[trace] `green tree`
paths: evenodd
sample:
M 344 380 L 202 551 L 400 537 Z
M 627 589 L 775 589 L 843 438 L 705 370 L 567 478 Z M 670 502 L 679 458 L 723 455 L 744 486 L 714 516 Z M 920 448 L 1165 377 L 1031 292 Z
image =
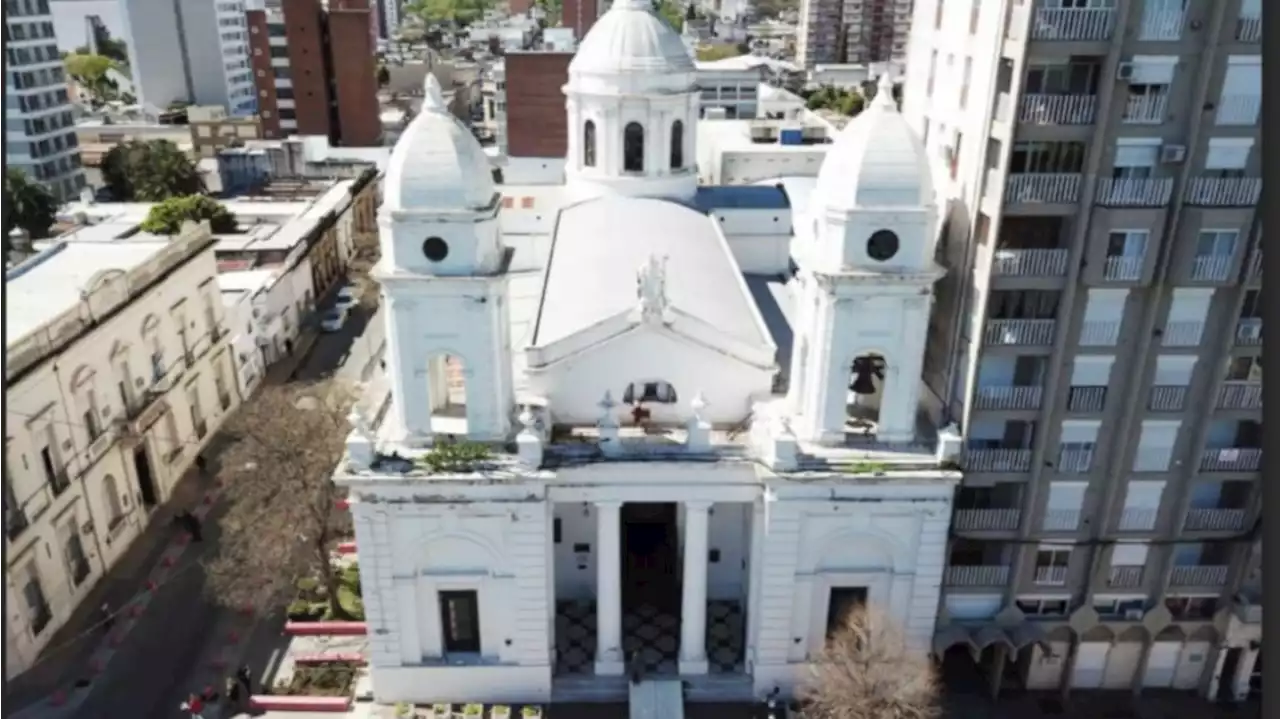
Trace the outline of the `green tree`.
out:
M 173 197 L 204 193 L 205 187 L 197 168 L 190 158 L 173 143 L 167 140 L 135 141 L 115 145 L 103 158 L 101 168 L 103 181 L 118 202 L 143 201 L 157 202 Z
M 208 220 L 214 233 L 228 233 L 236 231 L 236 221 L 234 216 L 224 205 L 205 195 L 196 195 L 177 197 L 171 197 L 153 206 L 139 229 L 149 233 L 169 235 L 177 234 L 185 221 L 198 222 Z
M 738 46 L 726 44 L 719 44 L 696 48 L 696 52 L 697 60 L 706 62 L 709 61 L 715 61 L 739 56 L 745 54 Z
M 64 58 L 64 66 L 67 73 L 93 96 L 93 100 L 100 103 L 116 99 L 118 91 L 115 82 L 108 77 L 108 71 L 115 67 L 115 62 L 110 58 L 103 55 L 85 54 L 76 53 L 68 55 Z
M 805 95 L 807 108 L 811 110 L 827 109 L 850 117 L 855 116 L 861 112 L 865 103 L 864 97 L 856 91 L 831 85 L 824 85 Z
M 9 234 L 16 227 L 23 229 L 34 239 L 45 237 L 56 220 L 58 202 L 49 190 L 42 184 L 31 181 L 22 170 L 15 168 L 7 168 L 4 175 L 3 190 L 3 227 L 6 243 Z
M 535 6 L 540 8 L 545 14 L 545 26 L 550 27 L 558 27 L 562 25 L 563 21 L 563 0 L 535 0 Z
M 420 17 L 426 24 L 439 23 L 453 23 L 460 26 L 465 26 L 483 17 L 484 13 L 496 4 L 495 0 L 415 0 L 409 6 L 409 12 Z
M 654 6 L 660 17 L 666 20 L 671 27 L 678 31 L 682 31 L 685 23 L 686 8 L 682 6 L 674 0 L 655 0 Z

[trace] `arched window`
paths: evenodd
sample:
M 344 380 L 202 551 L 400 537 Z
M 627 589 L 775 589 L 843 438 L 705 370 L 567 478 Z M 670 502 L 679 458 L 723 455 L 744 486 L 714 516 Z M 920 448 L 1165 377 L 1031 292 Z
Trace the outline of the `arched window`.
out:
M 596 129 L 593 121 L 589 120 L 585 122 L 583 130 L 583 157 L 582 162 L 585 167 L 596 167 Z
M 679 120 L 675 120 L 672 125 L 671 131 L 670 160 L 670 166 L 672 170 L 678 170 L 683 169 L 684 163 L 683 123 Z
M 626 125 L 624 129 L 624 172 L 644 172 L 644 154 L 645 134 L 644 129 L 639 123 L 631 122 Z

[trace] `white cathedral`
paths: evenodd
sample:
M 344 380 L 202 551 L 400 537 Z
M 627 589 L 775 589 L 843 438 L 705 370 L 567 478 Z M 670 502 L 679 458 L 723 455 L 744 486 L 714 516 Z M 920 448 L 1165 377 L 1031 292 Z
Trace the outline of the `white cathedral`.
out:
M 920 380 L 933 288 L 944 272 L 934 260 L 940 212 L 925 148 L 895 108 L 887 83 L 831 145 L 817 178 L 786 178 L 761 186 L 699 187 L 694 163 L 700 98 L 693 61 L 678 34 L 651 12 L 649 0 L 617 0 L 581 43 L 564 88 L 569 134 L 564 186 L 551 188 L 544 244 L 512 231 L 503 197 L 521 188 L 495 185 L 489 160 L 467 128 L 447 112 L 434 79 L 428 79 L 425 105 L 398 142 L 385 177 L 379 276 L 387 309 L 389 393 L 374 415 L 356 415 L 336 481 L 350 492 L 369 632 L 371 676 L 378 701 L 537 702 L 625 697 L 630 668 L 687 682 L 690 699 L 744 699 L 797 688 L 835 618 L 855 602 L 872 602 L 896 615 L 915 647 L 928 652 L 935 631 L 960 439 Z

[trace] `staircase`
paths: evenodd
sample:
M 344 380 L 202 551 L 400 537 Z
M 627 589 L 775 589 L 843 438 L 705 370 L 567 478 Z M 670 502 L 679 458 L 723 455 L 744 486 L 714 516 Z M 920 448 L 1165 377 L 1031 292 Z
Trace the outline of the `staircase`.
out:
M 684 719 L 684 702 L 682 685 L 679 679 L 669 680 L 646 680 L 629 686 L 629 719 Z
M 625 676 L 607 677 L 598 677 L 591 675 L 571 676 L 554 679 L 552 687 L 552 703 L 618 703 L 626 701 L 628 697 L 628 681 Z

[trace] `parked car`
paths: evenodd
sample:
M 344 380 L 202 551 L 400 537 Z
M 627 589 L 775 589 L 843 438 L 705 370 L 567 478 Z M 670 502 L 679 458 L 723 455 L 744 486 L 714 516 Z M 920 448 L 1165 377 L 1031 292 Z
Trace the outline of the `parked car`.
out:
M 345 285 L 338 290 L 335 305 L 336 307 L 344 310 L 348 310 L 357 304 L 359 299 L 357 291 L 355 287 L 351 285 Z
M 343 327 L 347 318 L 347 312 L 345 308 L 338 307 L 328 311 L 322 316 L 321 323 L 321 327 L 324 332 L 329 333 L 340 331 Z

